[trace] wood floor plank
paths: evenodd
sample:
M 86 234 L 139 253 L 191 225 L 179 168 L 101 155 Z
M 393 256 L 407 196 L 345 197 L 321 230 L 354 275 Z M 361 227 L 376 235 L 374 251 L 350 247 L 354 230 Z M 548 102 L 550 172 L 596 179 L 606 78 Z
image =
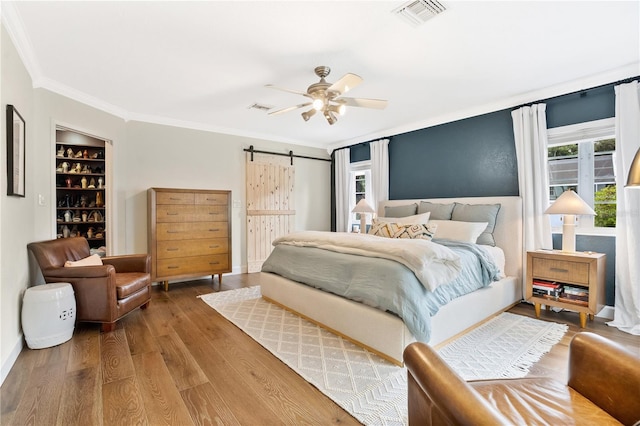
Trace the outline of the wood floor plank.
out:
M 200 426 L 225 425 L 231 426 L 241 424 L 231 410 L 223 398 L 209 382 L 187 389 L 181 392 L 182 397 L 190 413 L 194 424 Z
M 177 389 L 160 353 L 156 352 L 146 352 L 132 356 L 139 387 L 149 422 L 153 425 L 184 425 L 191 424 L 191 417 Z
M 180 317 L 172 326 L 183 341 L 214 388 L 219 394 L 224 396 L 227 403 L 240 423 L 249 425 L 254 424 L 272 424 L 278 417 L 278 413 L 271 408 L 260 403 L 260 398 L 244 379 L 227 361 L 216 349 L 215 338 L 207 339 L 203 341 L 201 332 L 196 325 L 186 317 Z
M 109 383 L 113 381 L 117 381 L 134 376 L 134 370 L 129 348 L 124 329 L 119 328 L 112 332 L 100 334 L 102 356 L 101 360 L 102 374 L 102 380 L 103 384 Z
M 81 324 L 74 332 L 74 337 L 70 343 L 69 359 L 67 367 L 67 372 L 84 369 L 92 367 L 100 367 L 100 340 L 99 325 L 95 324 Z
M 103 424 L 102 401 L 102 387 L 100 367 L 98 363 L 98 365 L 81 369 L 75 369 L 66 373 L 62 392 L 62 396 L 57 419 L 57 425 L 64 426 L 70 426 L 75 425 L 79 426 L 88 425 L 92 425 L 99 426 Z
M 182 341 L 172 329 L 170 333 L 157 337 L 158 342 L 162 349 L 161 354 L 178 390 L 180 391 L 206 383 L 208 379 Z
M 152 289 L 153 300 L 149 307 L 145 311 L 143 318 L 152 336 L 159 336 L 167 334 L 171 331 L 171 324 L 177 316 L 181 314 L 176 308 L 172 302 L 168 294 L 159 288 Z
M 157 342 L 147 326 L 147 324 L 143 318 L 147 313 L 148 309 L 144 310 L 139 309 L 131 313 L 121 320 L 124 328 L 128 344 L 131 355 L 147 352 L 158 351 L 159 349 Z
M 149 424 L 146 413 L 142 396 L 135 377 L 130 377 L 119 380 L 108 382 L 102 386 L 103 422 L 104 425 L 139 425 L 143 426 Z
M 66 362 L 36 367 L 32 371 L 29 382 L 11 421 L 14 425 L 36 425 L 43 426 L 56 424 L 57 415 L 60 405 L 62 387 L 60 384 L 63 382 L 66 370 Z

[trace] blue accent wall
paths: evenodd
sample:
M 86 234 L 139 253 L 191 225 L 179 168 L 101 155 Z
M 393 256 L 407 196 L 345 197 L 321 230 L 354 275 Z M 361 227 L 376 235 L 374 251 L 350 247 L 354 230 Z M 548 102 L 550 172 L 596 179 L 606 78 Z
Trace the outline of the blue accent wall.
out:
M 608 85 L 572 94 L 557 97 L 545 101 L 546 105 L 547 128 L 552 128 L 613 117 L 615 116 L 615 97 L 614 84 Z
M 350 161 L 351 163 L 370 160 L 370 149 L 368 141 L 367 143 L 363 143 L 349 147 L 350 149 Z
M 518 187 L 517 166 L 514 137 L 510 109 L 496 112 L 393 136 L 389 145 L 389 199 L 396 199 L 483 196 L 502 196 L 519 195 Z

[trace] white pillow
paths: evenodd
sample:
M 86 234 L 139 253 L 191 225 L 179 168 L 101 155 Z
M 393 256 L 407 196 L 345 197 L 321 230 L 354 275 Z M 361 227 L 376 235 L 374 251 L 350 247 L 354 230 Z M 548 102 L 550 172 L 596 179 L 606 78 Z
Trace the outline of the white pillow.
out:
M 449 220 L 430 220 L 428 224 L 437 224 L 437 229 L 433 238 L 446 239 L 470 243 L 475 243 L 482 232 L 486 229 L 488 222 L 465 222 Z
M 379 222 L 388 223 L 395 223 L 399 225 L 425 224 L 427 224 L 431 213 L 427 211 L 427 213 L 420 214 L 403 217 L 378 217 L 375 219 Z
M 104 265 L 98 253 L 90 256 L 83 259 L 76 261 L 66 261 L 63 267 L 70 267 L 91 266 L 95 266 Z

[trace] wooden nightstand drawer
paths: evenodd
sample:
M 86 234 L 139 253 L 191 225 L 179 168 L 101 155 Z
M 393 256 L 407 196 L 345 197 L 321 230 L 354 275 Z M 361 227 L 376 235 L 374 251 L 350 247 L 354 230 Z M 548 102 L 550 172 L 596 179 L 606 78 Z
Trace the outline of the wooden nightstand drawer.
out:
M 533 258 L 533 277 L 555 281 L 588 285 L 589 283 L 589 264 L 587 263 L 548 259 L 544 258 Z

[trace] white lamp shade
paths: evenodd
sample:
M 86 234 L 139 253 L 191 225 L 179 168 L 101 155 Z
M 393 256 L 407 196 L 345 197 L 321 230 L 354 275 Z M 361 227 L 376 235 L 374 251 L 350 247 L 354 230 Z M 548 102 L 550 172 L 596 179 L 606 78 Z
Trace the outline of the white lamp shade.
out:
M 555 201 L 545 212 L 547 214 L 560 214 L 567 215 L 565 214 L 580 215 L 596 215 L 596 212 L 572 190 L 568 190 L 559 196 Z
M 374 213 L 375 211 L 367 202 L 363 197 L 357 204 L 353 209 L 352 212 L 355 213 Z

